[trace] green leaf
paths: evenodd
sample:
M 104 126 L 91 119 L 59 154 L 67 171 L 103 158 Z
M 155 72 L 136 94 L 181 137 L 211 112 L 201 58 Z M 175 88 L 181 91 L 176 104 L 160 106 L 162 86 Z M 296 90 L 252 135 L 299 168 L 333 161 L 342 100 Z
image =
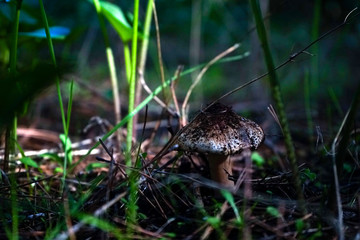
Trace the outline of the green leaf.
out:
M 64 151 L 65 151 L 65 154 L 69 163 L 71 164 L 73 159 L 72 156 L 72 151 L 71 144 L 72 146 L 70 138 L 64 134 L 60 134 L 60 136 L 59 137 L 62 143 Z
M 55 153 L 46 153 L 39 155 L 42 156 L 42 157 L 51 159 L 57 162 L 62 165 L 63 163 L 61 158 Z
M 270 215 L 274 217 L 278 217 L 277 218 L 281 216 L 281 215 L 277 208 L 270 206 L 269 205 L 266 209 L 266 212 Z
M 348 173 L 350 173 L 354 170 L 352 170 L 352 165 L 348 164 L 349 163 L 344 163 L 343 166 L 344 170 Z
M 257 152 L 253 152 L 251 155 L 251 160 L 259 167 L 263 166 L 263 165 L 265 162 L 264 158 Z
M 138 216 L 139 219 L 144 220 L 142 219 L 147 219 L 148 218 L 145 214 L 141 213 L 139 213 Z
M 237 220 L 237 223 L 241 224 L 242 222 L 242 220 L 239 214 L 239 212 L 234 201 L 233 195 L 228 191 L 223 189 L 222 188 L 221 193 L 225 199 L 229 202 L 230 206 L 232 207 Z
M 304 229 L 305 225 L 304 221 L 301 219 L 297 219 L 295 222 L 296 229 L 299 234 L 303 229 Z
M 171 232 L 167 232 L 166 235 L 167 237 L 172 238 L 176 238 L 177 234 L 176 236 L 176 233 Z M 167 239 L 169 238 L 165 238 L 163 239 Z
M 93 163 L 88 164 L 86 168 L 84 169 L 88 172 L 92 171 L 97 168 L 109 167 L 107 166 L 110 164 L 104 163 L 95 162 Z
M 23 157 L 19 160 L 24 164 L 35 168 L 39 168 L 39 166 L 34 160 L 29 157 Z
M 319 230 L 313 234 L 309 237 L 309 240 L 317 239 L 322 237 L 322 232 L 323 231 Z
M 220 219 L 216 217 L 208 217 L 206 220 L 209 224 L 215 228 L 219 227 L 220 225 Z
M 108 2 L 102 1 L 100 2 L 102 14 L 107 18 L 111 25 L 112 25 L 119 35 L 121 39 L 124 43 L 131 41 L 133 33 L 132 27 L 130 25 L 127 21 L 121 9 L 116 5 Z
M 63 172 L 63 168 L 59 167 L 56 167 L 54 170 L 55 173 L 63 173 L 64 171 Z
M 310 181 L 314 181 L 316 178 L 316 174 L 312 172 L 311 171 L 309 168 L 307 168 L 302 172 L 303 176 L 302 174 L 302 179 L 303 181 L 307 179 L 306 178 L 310 180 Z

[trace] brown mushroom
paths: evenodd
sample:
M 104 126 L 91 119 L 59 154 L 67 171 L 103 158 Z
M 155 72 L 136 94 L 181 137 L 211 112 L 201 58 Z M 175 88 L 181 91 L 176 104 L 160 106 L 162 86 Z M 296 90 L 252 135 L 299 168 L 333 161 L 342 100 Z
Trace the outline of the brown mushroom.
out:
M 262 142 L 264 138 L 264 133 L 262 129 L 259 125 L 252 121 L 242 117 L 233 112 L 231 108 L 220 103 L 216 103 L 199 113 L 196 117 L 189 125 L 184 127 L 184 130 L 180 133 L 176 142 L 182 150 L 186 151 L 202 153 L 206 154 L 209 165 L 211 178 L 215 181 L 225 186 L 231 187 L 235 184 L 228 179 L 227 171 L 232 176 L 232 163 L 230 159 L 230 155 L 241 152 L 245 149 L 256 149 Z

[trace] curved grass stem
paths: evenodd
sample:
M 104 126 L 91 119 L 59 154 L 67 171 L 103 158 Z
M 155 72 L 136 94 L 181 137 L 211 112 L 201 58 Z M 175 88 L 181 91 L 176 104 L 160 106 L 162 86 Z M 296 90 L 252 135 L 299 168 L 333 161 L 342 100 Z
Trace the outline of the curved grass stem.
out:
M 113 97 L 114 104 L 115 118 L 116 123 L 119 123 L 121 120 L 121 105 L 119 92 L 118 87 L 118 82 L 114 59 L 112 49 L 111 49 L 109 40 L 105 25 L 104 19 L 102 15 L 101 14 L 101 6 L 99 0 L 93 0 L 94 5 L 97 13 L 99 22 L 103 37 L 105 45 L 108 65 L 111 80 Z M 116 135 L 118 143 L 119 145 L 121 141 L 121 136 L 120 131 L 117 131 Z

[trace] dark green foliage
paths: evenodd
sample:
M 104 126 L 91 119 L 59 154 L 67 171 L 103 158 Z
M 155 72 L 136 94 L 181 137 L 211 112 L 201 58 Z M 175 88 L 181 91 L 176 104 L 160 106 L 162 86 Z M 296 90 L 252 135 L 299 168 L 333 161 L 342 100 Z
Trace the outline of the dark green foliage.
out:
M 5 126 L 16 116 L 20 116 L 26 113 L 29 103 L 39 94 L 47 88 L 54 84 L 57 76 L 64 70 L 56 70 L 52 64 L 42 63 L 34 67 L 25 69 L 14 76 L 12 76 L 4 70 L 0 72 L 0 94 L 1 98 L 0 105 L 0 130 L 2 131 Z

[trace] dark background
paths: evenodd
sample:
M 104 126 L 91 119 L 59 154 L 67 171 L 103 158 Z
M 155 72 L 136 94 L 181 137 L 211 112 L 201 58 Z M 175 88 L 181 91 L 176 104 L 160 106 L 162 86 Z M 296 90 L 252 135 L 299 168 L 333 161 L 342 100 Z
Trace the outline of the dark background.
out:
M 261 50 L 256 34 L 248 1 L 198 1 L 178 0 L 176 1 L 156 1 L 160 29 L 162 53 L 166 78 L 172 77 L 178 65 L 183 65 L 187 69 L 200 63 L 208 62 L 219 53 L 236 43 L 241 43 L 241 47 L 232 55 L 240 54 L 249 51 L 250 56 L 242 60 L 212 66 L 203 77 L 202 84 L 195 88 L 190 104 L 190 116 L 203 106 L 238 86 L 266 72 Z M 307 77 L 311 88 L 310 96 L 311 110 L 315 126 L 320 126 L 328 140 L 332 139 L 350 104 L 355 88 L 358 84 L 359 68 L 357 57 L 359 53 L 359 38 L 360 22 L 358 16 L 352 21 L 316 44 L 308 50 L 309 54 L 304 54 L 277 72 L 281 84 L 284 101 L 289 118 L 292 131 L 302 131 L 307 127 L 304 100 L 304 82 Z M 71 132 L 76 136 L 91 117 L 97 114 L 113 123 L 112 96 L 104 44 L 96 13 L 91 1 L 44 1 L 50 26 L 64 26 L 70 29 L 72 33 L 64 40 L 54 40 L 54 46 L 58 61 L 70 63 L 75 67 L 66 77 L 62 84 L 64 99 L 68 97 L 69 78 L 75 80 L 74 101 Z M 314 7 L 317 2 L 321 4 L 319 23 L 319 35 L 325 33 L 343 22 L 347 14 L 358 5 L 358 1 L 262 1 L 262 5 L 275 65 L 279 65 L 288 59 L 290 55 L 311 43 L 317 36 L 313 34 L 314 22 Z M 266 109 L 272 102 L 266 77 L 223 100 L 226 104 L 232 105 L 235 110 L 247 116 L 252 115 L 258 122 L 265 122 L 271 117 Z M 62 127 L 55 88 L 50 88 L 34 102 L 27 117 L 20 119 L 21 126 L 50 129 L 61 132 Z M 20 38 L 18 46 L 18 69 L 40 61 L 50 61 L 46 40 Z M 128 85 L 125 78 L 122 42 L 110 25 L 106 21 L 115 59 L 124 114 L 126 113 Z M 154 24 L 152 27 L 145 78 L 149 86 L 154 89 L 161 83 L 159 69 Z M 19 32 L 32 31 L 42 27 L 38 1 L 23 1 Z M 10 12 L 7 4 L 1 3 L 0 20 L 1 38 L 2 44 L 9 44 Z M 200 16 L 199 49 L 194 50 L 191 40 L 191 33 L 197 27 L 191 12 L 195 7 L 196 16 Z M 179 80 L 177 88 L 178 99 L 181 103 L 192 80 L 189 74 Z M 119 5 L 126 14 L 133 12 L 132 1 L 111 1 Z M 78 80 L 90 88 L 94 87 L 104 98 L 98 99 L 83 85 L 79 85 Z M 155 116 L 162 111 L 153 101 L 149 108 L 151 114 Z M 140 1 L 140 21 L 142 22 L 147 1 Z M 195 60 L 191 52 L 198 51 L 200 57 Z M 269 127 L 268 134 L 276 132 Z M 312 85 L 317 81 L 318 85 Z

